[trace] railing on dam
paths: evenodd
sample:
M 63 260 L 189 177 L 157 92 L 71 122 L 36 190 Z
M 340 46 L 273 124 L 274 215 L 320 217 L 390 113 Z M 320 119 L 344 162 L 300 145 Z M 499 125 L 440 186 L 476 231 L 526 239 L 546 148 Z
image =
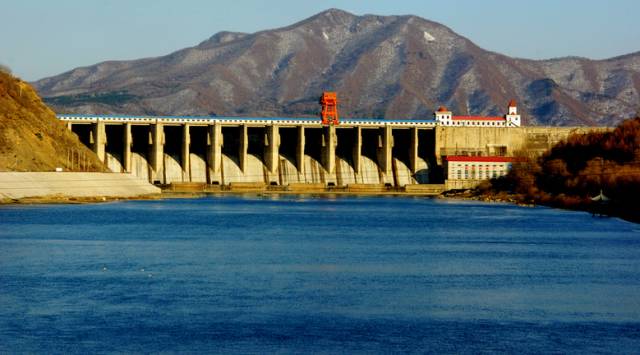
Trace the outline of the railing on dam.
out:
M 57 116 L 59 120 L 67 122 L 78 123 L 98 123 L 96 122 L 113 123 L 152 124 L 160 123 L 165 124 L 177 124 L 208 125 L 217 123 L 230 125 L 239 124 L 264 125 L 289 125 L 322 126 L 321 121 L 317 118 L 292 118 L 272 117 L 268 118 L 258 117 L 229 117 L 207 116 L 141 116 L 119 115 L 89 115 L 61 114 Z M 435 120 L 383 119 L 347 118 L 340 121 L 340 126 L 398 126 L 435 127 L 437 124 Z

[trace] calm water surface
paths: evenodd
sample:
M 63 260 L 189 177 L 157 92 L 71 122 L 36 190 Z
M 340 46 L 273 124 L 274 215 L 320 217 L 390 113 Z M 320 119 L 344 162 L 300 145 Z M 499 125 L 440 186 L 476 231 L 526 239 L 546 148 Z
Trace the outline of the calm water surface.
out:
M 620 220 L 593 218 L 589 214 L 548 209 L 418 198 L 392 197 L 216 196 L 207 198 L 78 205 L 5 206 L 0 208 L 0 353 L 206 352 L 245 353 L 383 353 L 398 352 L 467 353 L 490 352 L 529 353 L 640 353 L 640 226 Z

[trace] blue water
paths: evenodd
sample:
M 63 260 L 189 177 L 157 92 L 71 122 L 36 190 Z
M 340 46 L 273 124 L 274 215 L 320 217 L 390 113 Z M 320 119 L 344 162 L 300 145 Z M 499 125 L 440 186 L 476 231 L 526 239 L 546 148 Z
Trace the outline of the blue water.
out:
M 585 213 L 507 205 L 400 197 L 216 196 L 207 198 L 125 202 L 85 205 L 0 206 L 0 353 L 140 353 L 169 352 L 192 353 L 426 353 L 640 353 L 640 226 L 617 219 L 594 218 Z

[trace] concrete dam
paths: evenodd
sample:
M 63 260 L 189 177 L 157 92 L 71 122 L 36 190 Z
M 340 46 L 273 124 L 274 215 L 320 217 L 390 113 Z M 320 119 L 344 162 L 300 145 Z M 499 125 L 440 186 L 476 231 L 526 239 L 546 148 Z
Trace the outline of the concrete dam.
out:
M 541 127 L 455 127 L 441 126 L 434 120 L 390 120 L 344 119 L 338 124 L 327 125 L 315 118 L 173 117 L 67 115 L 57 116 L 115 172 L 128 172 L 157 184 L 199 183 L 217 185 L 252 183 L 270 185 L 314 184 L 328 186 L 371 185 L 399 187 L 429 184 L 444 184 L 446 179 L 442 167 L 444 158 L 449 155 L 511 156 L 524 150 L 538 154 L 572 133 L 587 132 L 591 128 Z

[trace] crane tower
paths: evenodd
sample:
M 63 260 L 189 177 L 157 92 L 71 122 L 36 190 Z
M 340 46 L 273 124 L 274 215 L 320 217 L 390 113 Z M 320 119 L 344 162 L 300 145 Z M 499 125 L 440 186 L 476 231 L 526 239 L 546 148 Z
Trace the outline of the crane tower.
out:
M 339 125 L 337 107 L 338 101 L 336 92 L 323 92 L 319 102 L 322 106 L 321 114 L 322 120 L 323 125 Z

